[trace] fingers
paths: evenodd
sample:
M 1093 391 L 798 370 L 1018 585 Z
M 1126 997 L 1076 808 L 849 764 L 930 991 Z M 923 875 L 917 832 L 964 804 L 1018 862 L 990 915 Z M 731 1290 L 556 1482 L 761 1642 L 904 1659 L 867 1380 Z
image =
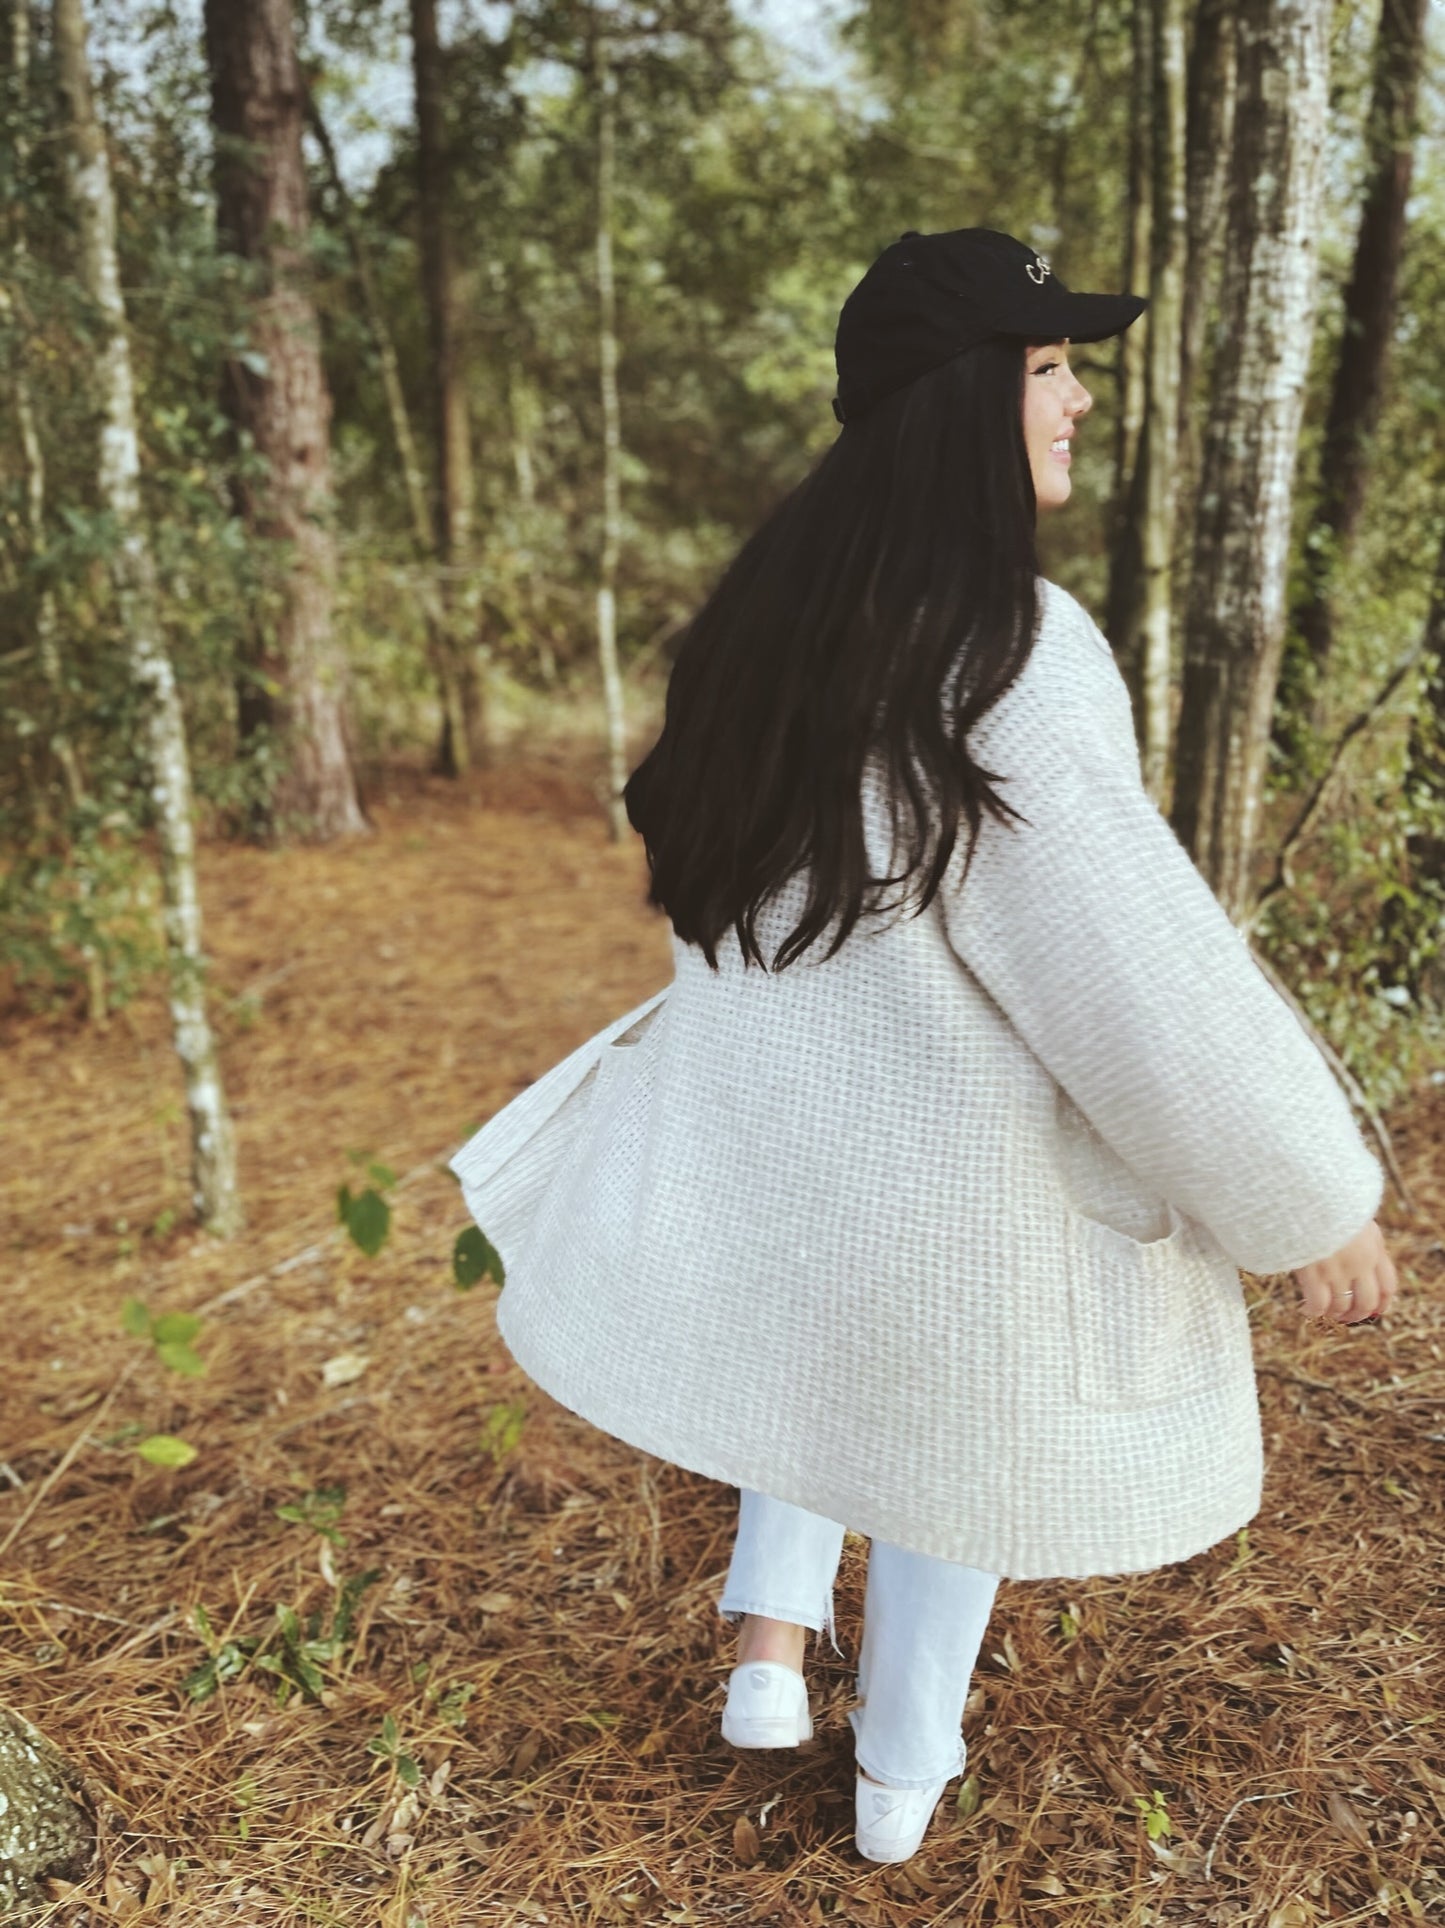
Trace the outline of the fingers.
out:
M 1352 1324 L 1377 1320 L 1387 1313 L 1395 1298 L 1398 1280 L 1394 1264 L 1385 1253 L 1373 1266 L 1363 1267 L 1351 1273 L 1331 1270 L 1324 1266 L 1311 1266 L 1300 1269 L 1296 1276 L 1300 1291 L 1300 1309 L 1306 1317 L 1326 1317 L 1341 1323 Z

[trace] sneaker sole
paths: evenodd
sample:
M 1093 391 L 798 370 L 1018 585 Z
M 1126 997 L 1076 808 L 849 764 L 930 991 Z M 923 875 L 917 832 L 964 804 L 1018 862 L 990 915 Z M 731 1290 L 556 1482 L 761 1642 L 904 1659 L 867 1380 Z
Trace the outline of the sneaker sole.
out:
M 812 1736 L 811 1719 L 801 1723 L 792 1718 L 730 1717 L 726 1711 L 722 1719 L 722 1735 L 730 1744 L 745 1748 L 772 1748 L 793 1747 Z

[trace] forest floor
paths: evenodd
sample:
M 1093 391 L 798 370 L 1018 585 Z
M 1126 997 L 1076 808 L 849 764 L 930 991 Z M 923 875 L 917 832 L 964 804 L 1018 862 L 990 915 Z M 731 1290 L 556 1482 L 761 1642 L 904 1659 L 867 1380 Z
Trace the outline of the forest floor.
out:
M 1445 1920 L 1445 1480 L 1445 1087 L 1425 1087 L 1388 1117 L 1416 1215 L 1389 1192 L 1382 1215 L 1402 1286 L 1387 1328 L 1303 1323 L 1288 1279 L 1248 1279 L 1268 1460 L 1264 1506 L 1246 1534 L 1153 1575 L 1002 1586 L 966 1713 L 970 1780 L 952 1783 L 919 1856 L 899 1870 L 861 1863 L 852 1845 L 851 1689 L 867 1544 L 849 1535 L 837 1592 L 842 1658 L 809 1646 L 816 1738 L 795 1753 L 740 1755 L 717 1732 L 731 1641 L 715 1611 L 735 1517 L 735 1492 L 600 1436 L 524 1380 L 495 1335 L 492 1285 L 456 1291 L 449 1256 L 467 1215 L 444 1162 L 476 1124 L 562 1054 L 671 976 L 668 925 L 645 905 L 641 845 L 610 846 L 595 798 L 596 757 L 562 752 L 481 772 L 464 790 L 393 772 L 374 801 L 375 835 L 324 850 L 205 849 L 201 879 L 225 1077 L 236 1115 L 248 1230 L 228 1245 L 186 1226 L 186 1146 L 178 1079 L 155 995 L 104 1026 L 1 1012 L 5 1216 L 3 1425 L 0 1429 L 0 1700 L 33 1719 L 89 1777 L 105 1821 L 102 1864 L 46 1914 L 56 1924 L 325 1924 L 386 1928 L 498 1923 L 1238 1924 Z M 337 1186 L 365 1183 L 355 1153 L 396 1172 L 390 1240 L 369 1259 L 337 1227 Z M 120 1323 L 128 1296 L 159 1312 L 199 1312 L 203 1377 L 178 1374 Z M 151 1433 L 179 1434 L 199 1452 L 178 1472 L 149 1465 L 134 1448 Z M 210 1659 L 222 1682 L 204 1699 L 184 1685 Z

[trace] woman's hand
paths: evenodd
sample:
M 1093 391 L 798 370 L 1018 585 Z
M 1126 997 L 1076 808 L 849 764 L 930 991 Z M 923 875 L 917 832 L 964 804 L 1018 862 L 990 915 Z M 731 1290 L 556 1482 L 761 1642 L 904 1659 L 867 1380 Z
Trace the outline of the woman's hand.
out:
M 1386 1313 L 1397 1290 L 1397 1274 L 1377 1222 L 1372 1220 L 1362 1231 L 1330 1257 L 1298 1268 L 1292 1274 L 1301 1291 L 1301 1305 L 1306 1315 L 1330 1317 L 1343 1323 L 1357 1323 Z

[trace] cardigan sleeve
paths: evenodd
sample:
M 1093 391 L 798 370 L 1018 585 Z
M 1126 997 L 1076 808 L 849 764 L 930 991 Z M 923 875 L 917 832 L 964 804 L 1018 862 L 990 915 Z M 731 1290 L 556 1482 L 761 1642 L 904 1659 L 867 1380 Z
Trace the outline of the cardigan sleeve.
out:
M 1074 599 L 1047 584 L 1044 621 L 1026 669 L 970 734 L 970 752 L 987 770 L 1010 779 L 997 788 L 1030 822 L 1003 825 L 985 811 L 970 869 L 959 885 L 966 825 L 937 901 L 949 945 L 1088 1119 L 1142 1181 L 1206 1226 L 1237 1265 L 1262 1275 L 1328 1257 L 1366 1226 L 1379 1207 L 1384 1176 L 1322 1054 L 1250 954 L 1246 943 L 1143 785 L 1126 689 L 1105 639 Z

